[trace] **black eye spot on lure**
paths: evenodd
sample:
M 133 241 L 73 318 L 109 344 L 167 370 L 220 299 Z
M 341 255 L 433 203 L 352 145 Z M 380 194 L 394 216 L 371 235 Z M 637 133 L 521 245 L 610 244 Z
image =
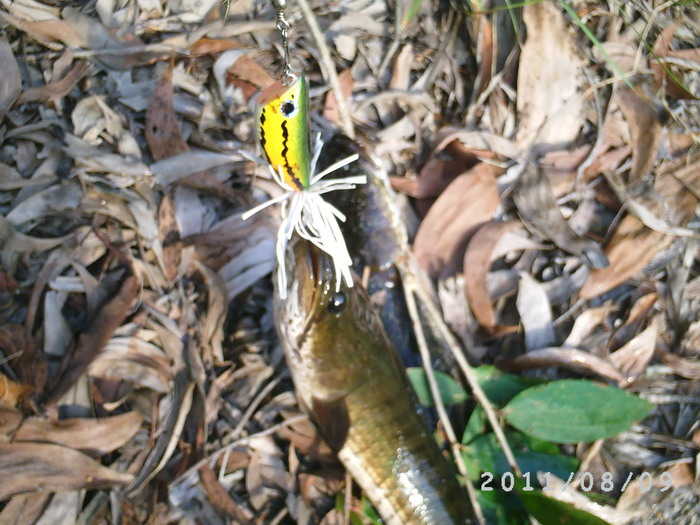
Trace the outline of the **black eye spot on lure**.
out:
M 338 314 L 342 313 L 345 309 L 347 305 L 347 298 L 344 292 L 335 292 L 330 298 L 327 307 L 327 311 L 332 314 Z
M 296 103 L 292 100 L 286 100 L 280 103 L 280 109 L 281 112 L 285 117 L 290 118 L 294 116 L 298 111 L 298 107 Z

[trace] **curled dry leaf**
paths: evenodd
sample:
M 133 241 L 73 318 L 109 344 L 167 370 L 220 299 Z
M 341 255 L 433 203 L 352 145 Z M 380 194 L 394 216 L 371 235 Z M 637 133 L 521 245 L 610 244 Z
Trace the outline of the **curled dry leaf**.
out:
M 40 392 L 43 388 L 47 372 L 46 363 L 40 358 L 35 340 L 26 328 L 16 323 L 6 323 L 0 327 L 0 350 L 6 357 L 14 356 L 10 364 L 12 368 L 21 382 L 36 387 Z
M 171 458 L 180 440 L 185 425 L 186 419 L 192 405 L 195 383 L 187 378 L 187 372 L 181 368 L 175 378 L 175 383 L 165 425 L 149 455 L 139 472 L 128 488 L 130 494 L 135 494 L 141 491 L 146 483 L 165 467 L 167 463 Z
M 523 17 L 527 30 L 527 39 L 521 52 L 517 88 L 517 107 L 520 119 L 517 137 L 518 144 L 526 146 L 534 142 L 550 144 L 568 143 L 576 139 L 584 121 L 584 100 L 581 96 L 585 84 L 584 61 L 576 46 L 574 35 L 559 8 L 551 2 L 540 2 L 524 6 Z
M 639 273 L 647 264 L 655 254 L 669 246 L 673 237 L 648 228 L 635 216 L 627 214 L 618 225 L 605 249 L 605 254 L 610 263 L 608 267 L 593 270 L 579 293 L 583 299 L 589 299 L 605 293 Z M 693 214 L 700 191 L 700 161 L 696 161 L 686 166 L 673 168 L 657 175 L 655 189 L 663 199 L 653 201 L 651 211 L 660 214 L 672 214 L 671 223 L 684 226 Z
M 79 32 L 69 23 L 64 20 L 52 20 L 30 21 L 11 15 L 0 10 L 0 18 L 4 19 L 7 23 L 22 31 L 40 43 L 52 49 L 59 49 L 63 46 L 56 44 L 61 43 L 74 48 L 81 47 L 86 44 Z
M 502 236 L 520 225 L 515 220 L 507 222 L 489 222 L 480 227 L 470 241 L 465 254 L 464 265 L 464 289 L 470 308 L 481 325 L 488 330 L 495 328 L 497 323 L 495 314 L 487 288 L 487 276 L 491 264 L 493 252 Z
M 435 149 L 421 170 L 418 178 L 391 177 L 392 188 L 419 200 L 418 205 L 419 212 L 426 212 L 434 198 L 438 197 L 458 175 L 478 164 L 479 159 L 475 153 L 466 147 L 459 140 L 452 140 L 447 142 L 443 140 Z
M 22 83 L 19 68 L 11 47 L 3 36 L 0 40 L 0 61 L 2 73 L 0 80 L 0 123 L 3 120 L 7 111 L 12 105 L 20 94 Z
M 52 493 L 29 493 L 14 496 L 8 500 L 0 513 L 0 523 L 25 524 L 29 524 L 40 523 L 39 520 L 43 515 L 49 501 L 52 497 Z
M 91 66 L 86 62 L 78 61 L 72 69 L 59 78 L 52 80 L 48 85 L 31 88 L 22 93 L 17 101 L 17 105 L 29 102 L 54 103 L 66 96 L 89 71 Z
M 678 23 L 672 23 L 665 28 L 658 37 L 653 47 L 654 55 L 655 60 L 651 60 L 650 67 L 657 85 L 664 87 L 669 96 L 679 99 L 693 99 L 698 97 L 690 92 L 683 86 L 678 83 L 676 79 L 668 75 L 667 72 L 669 65 L 664 59 L 668 57 L 677 56 L 678 51 L 693 52 L 696 62 L 700 62 L 700 49 L 682 50 L 675 50 L 671 49 L 671 44 L 678 26 Z
M 14 436 L 14 442 L 24 441 L 53 443 L 78 450 L 93 457 L 97 457 L 110 453 L 128 442 L 140 428 L 144 417 L 134 411 L 123 414 L 97 419 L 74 418 L 55 421 L 36 417 L 31 417 L 24 420 Z
M 613 381 L 621 386 L 627 384 L 626 378 L 610 362 L 579 349 L 555 347 L 549 347 L 531 351 L 514 359 L 499 361 L 498 366 L 506 371 L 517 372 L 539 368 L 558 367 L 581 373 L 596 375 Z
M 499 204 L 499 197 L 496 176 L 502 172 L 501 168 L 485 163 L 481 163 L 470 170 L 456 178 L 439 197 L 429 211 L 419 228 L 414 243 L 414 253 L 419 264 L 433 277 L 452 273 L 461 263 L 467 239 L 478 225 L 491 219 Z
M 243 525 L 254 524 L 254 517 L 250 511 L 239 505 L 235 502 L 221 484 L 211 467 L 208 463 L 199 468 L 199 477 L 208 500 L 217 511 L 225 515 L 236 523 Z
M 532 162 L 528 162 L 521 174 L 513 195 L 513 199 L 520 215 L 525 223 L 545 238 L 553 242 L 561 249 L 576 255 L 585 256 L 588 264 L 596 268 L 608 265 L 604 255 L 595 244 L 584 241 L 573 230 L 564 218 L 554 198 L 551 186 L 542 168 Z
M 60 492 L 81 489 L 107 488 L 128 483 L 132 480 L 133 476 L 104 467 L 88 456 L 75 450 L 54 444 L 21 443 L 0 444 L 0 471 L 4 472 L 0 479 L 0 501 L 17 494 L 36 491 L 47 491 Z
M 610 355 L 609 360 L 631 381 L 639 377 L 650 361 L 654 353 L 660 328 L 660 321 L 658 317 L 654 317 L 651 323 L 645 330 L 635 337 L 622 347 Z
M 600 307 L 588 309 L 582 313 L 575 319 L 573 328 L 561 347 L 570 348 L 580 347 L 585 339 L 594 329 L 603 324 L 608 317 L 617 308 L 613 305 L 605 305 Z
M 630 129 L 632 152 L 632 167 L 629 174 L 628 183 L 632 185 L 638 181 L 650 171 L 656 159 L 661 141 L 662 131 L 661 113 L 662 109 L 640 89 L 632 89 L 626 86 L 622 86 L 617 89 L 616 96 L 617 101 Z
M 126 338 L 120 337 L 115 337 L 110 340 L 89 367 L 89 374 L 93 377 L 108 379 L 120 379 L 162 394 L 171 391 L 170 384 L 173 378 L 169 359 L 162 349 L 135 336 Z
M 696 380 L 700 380 L 700 361 L 687 359 L 681 357 L 673 353 L 658 349 L 657 348 L 657 353 L 661 361 L 672 369 L 676 375 L 690 379 Z
M 134 307 L 142 284 L 136 275 L 131 274 L 126 277 L 117 295 L 102 307 L 89 327 L 79 337 L 76 348 L 70 355 L 66 356 L 64 371 L 55 387 L 47 398 L 46 402 L 56 402 L 72 387 L 89 365 L 101 351 Z
M 525 334 L 525 345 L 528 352 L 536 349 L 551 346 L 555 341 L 555 337 L 552 319 L 552 312 L 550 303 L 545 290 L 542 285 L 525 272 L 520 272 L 520 280 L 516 304 L 521 320 Z

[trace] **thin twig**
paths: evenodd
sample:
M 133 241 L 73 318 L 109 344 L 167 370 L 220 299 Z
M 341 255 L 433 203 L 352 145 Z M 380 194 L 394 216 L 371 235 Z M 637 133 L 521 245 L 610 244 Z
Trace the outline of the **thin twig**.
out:
M 354 127 L 340 84 L 337 72 L 329 50 L 314 14 L 311 8 L 306 0 L 298 0 L 297 2 L 302 12 L 311 33 L 319 50 L 321 59 L 319 64 L 324 77 L 329 84 L 335 97 L 342 131 L 353 140 L 355 136 Z
M 402 279 L 404 285 L 406 304 L 413 323 L 417 343 L 431 394 L 441 422 L 453 453 L 456 464 L 460 474 L 465 478 L 468 495 L 474 512 L 479 523 L 485 523 L 484 517 L 479 505 L 474 488 L 468 477 L 468 473 L 464 461 L 460 444 L 457 440 L 455 432 L 450 421 L 436 380 L 426 339 L 414 295 L 416 291 L 415 281 Z
M 276 378 L 270 381 L 258 394 L 249 405 L 238 424 L 228 436 L 226 436 L 226 441 L 231 441 L 235 440 L 245 427 L 262 401 L 266 398 L 270 391 L 279 384 L 282 378 L 280 373 Z
M 401 272 L 402 281 L 407 288 L 412 288 L 421 298 L 427 315 L 429 315 L 455 358 L 477 401 L 482 407 L 497 439 L 511 468 L 516 475 L 521 476 L 521 472 L 514 455 L 506 439 L 495 411 L 480 385 L 476 375 L 454 337 L 445 325 L 441 316 L 431 298 L 425 296 L 415 277 L 416 273 L 421 271 L 413 260 L 409 258 L 408 267 Z
M 257 433 L 246 436 L 226 445 L 214 452 L 209 456 L 202 459 L 193 465 L 175 480 L 171 485 L 175 484 L 180 480 L 184 479 L 196 471 L 203 465 L 208 462 L 213 466 L 222 455 L 228 454 L 237 447 L 248 444 L 252 440 L 260 437 L 264 437 L 275 433 L 281 429 L 303 421 L 307 421 L 309 416 L 301 414 L 290 418 Z

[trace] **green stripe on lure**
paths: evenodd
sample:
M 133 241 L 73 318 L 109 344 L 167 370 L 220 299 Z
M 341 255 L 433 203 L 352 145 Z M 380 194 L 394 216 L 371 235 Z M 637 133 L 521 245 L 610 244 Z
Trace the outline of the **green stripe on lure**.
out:
M 286 76 L 261 93 L 257 109 L 258 135 L 261 145 L 270 164 L 272 175 L 279 185 L 287 191 L 282 195 L 253 208 L 242 216 L 244 220 L 259 211 L 273 204 L 283 203 L 282 213 L 283 219 L 277 234 L 276 254 L 278 263 L 278 285 L 281 295 L 287 290 L 287 277 L 285 265 L 285 254 L 287 245 L 295 232 L 331 256 L 335 268 L 336 290 L 340 289 L 342 280 L 348 287 L 352 287 L 351 259 L 337 220 L 345 221 L 345 216 L 321 196 L 331 191 L 355 188 L 357 184 L 364 184 L 367 177 L 357 176 L 328 180 L 321 180 L 328 174 L 356 160 L 359 155 L 352 155 L 335 163 L 320 173 L 315 174 L 316 163 L 322 147 L 320 137 L 316 140 L 313 158 L 311 154 L 310 141 L 308 90 L 304 76 Z

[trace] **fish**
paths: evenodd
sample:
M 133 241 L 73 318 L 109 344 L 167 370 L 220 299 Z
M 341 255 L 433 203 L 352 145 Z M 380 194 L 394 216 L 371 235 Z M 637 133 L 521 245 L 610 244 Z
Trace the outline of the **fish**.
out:
M 333 260 L 327 254 L 305 239 L 294 236 L 286 247 L 287 288 L 283 293 L 275 286 L 273 305 L 276 326 L 301 406 L 317 424 L 320 434 L 362 489 L 387 525 L 472 524 L 474 519 L 467 495 L 458 482 L 453 466 L 444 455 L 431 433 L 397 352 L 387 337 L 380 318 L 360 282 L 351 287 L 344 283 L 336 290 Z

